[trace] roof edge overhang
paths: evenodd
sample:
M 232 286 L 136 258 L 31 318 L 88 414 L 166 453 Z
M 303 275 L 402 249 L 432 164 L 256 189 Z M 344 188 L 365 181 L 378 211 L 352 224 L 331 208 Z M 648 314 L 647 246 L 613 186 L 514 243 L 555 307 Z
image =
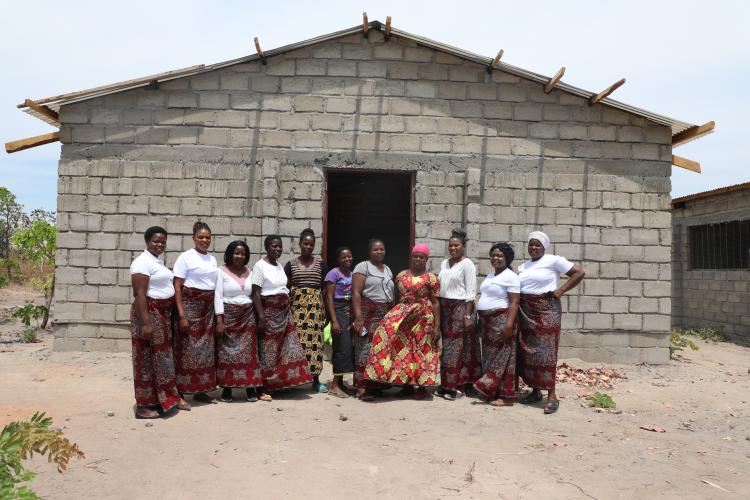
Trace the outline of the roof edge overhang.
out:
M 707 199 L 715 196 L 742 191 L 750 190 L 750 182 L 744 182 L 746 183 L 735 184 L 711 190 L 692 194 L 673 199 L 672 204 L 673 208 L 681 208 L 687 203 L 704 199 Z

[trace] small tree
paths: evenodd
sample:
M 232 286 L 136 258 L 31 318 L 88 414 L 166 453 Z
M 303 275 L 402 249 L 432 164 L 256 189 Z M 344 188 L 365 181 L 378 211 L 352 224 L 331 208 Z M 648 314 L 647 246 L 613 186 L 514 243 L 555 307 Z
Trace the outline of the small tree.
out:
M 10 259 L 11 241 L 14 231 L 23 224 L 25 217 L 23 210 L 23 206 L 17 202 L 15 195 L 8 189 L 4 187 L 0 187 L 0 258 L 5 259 Z M 10 279 L 11 277 L 11 267 L 5 267 Z
M 25 258 L 38 265 L 41 273 L 44 277 L 40 279 L 33 279 L 32 283 L 44 293 L 46 309 L 42 320 L 41 329 L 45 328 L 49 318 L 49 312 L 54 292 L 54 272 L 56 245 L 56 227 L 45 220 L 37 219 L 28 227 L 15 232 L 12 241 L 19 253 Z

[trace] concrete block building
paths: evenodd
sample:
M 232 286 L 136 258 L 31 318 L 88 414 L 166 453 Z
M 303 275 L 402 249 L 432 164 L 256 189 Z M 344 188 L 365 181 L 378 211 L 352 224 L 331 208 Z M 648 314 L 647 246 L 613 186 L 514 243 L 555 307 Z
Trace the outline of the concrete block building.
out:
M 672 321 L 675 328 L 708 327 L 721 328 L 730 340 L 750 346 L 750 183 L 744 183 L 673 199 L 673 282 Z
M 287 260 L 296 249 L 298 233 L 307 226 L 316 230 L 323 255 L 332 261 L 332 249 L 345 243 L 353 248 L 356 260 L 364 260 L 367 239 L 376 236 L 386 240 L 387 261 L 396 272 L 406 267 L 408 247 L 415 241 L 430 244 L 432 270 L 444 259 L 452 226 L 465 226 L 470 238 L 467 255 L 478 263 L 480 275 L 490 271 L 487 253 L 492 241 L 508 240 L 516 247 L 517 266 L 526 254 L 526 236 L 531 229 L 543 229 L 554 241 L 550 250 L 584 266 L 585 282 L 565 298 L 561 355 L 606 362 L 667 362 L 672 306 L 672 228 L 670 182 L 674 137 L 697 133 L 697 126 L 642 110 L 605 97 L 532 72 L 372 22 L 362 26 L 220 64 L 200 66 L 27 103 L 20 107 L 58 127 L 63 150 L 59 165 L 58 228 L 55 317 L 57 350 L 130 350 L 128 326 L 131 298 L 129 263 L 144 247 L 142 231 L 155 223 L 169 229 L 168 264 L 191 245 L 191 227 L 197 219 L 209 223 L 215 235 L 214 250 L 219 257 L 229 240 L 247 239 L 255 262 L 261 255 L 263 235 L 277 233 L 283 235 Z

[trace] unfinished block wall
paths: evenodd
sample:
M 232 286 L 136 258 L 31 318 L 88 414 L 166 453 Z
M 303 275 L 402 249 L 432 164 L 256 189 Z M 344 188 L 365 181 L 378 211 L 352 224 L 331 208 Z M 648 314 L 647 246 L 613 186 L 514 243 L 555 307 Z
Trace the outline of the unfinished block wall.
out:
M 515 245 L 518 265 L 525 256 L 525 237 L 531 229 L 542 228 L 555 242 L 551 250 L 581 264 L 588 274 L 584 283 L 563 299 L 565 311 L 561 355 L 601 361 L 667 362 L 671 304 L 671 224 L 670 201 L 671 133 L 668 127 L 555 90 L 546 95 L 542 85 L 473 63 L 394 37 L 385 42 L 380 32 L 371 32 L 368 40 L 358 34 L 268 58 L 267 66 L 254 61 L 162 83 L 158 89 L 141 88 L 62 107 L 60 115 L 63 147 L 59 173 L 58 224 L 60 228 L 56 295 L 57 349 L 129 349 L 128 319 L 131 297 L 128 267 L 135 254 L 143 249 L 142 231 L 152 223 L 169 229 L 168 263 L 181 251 L 191 247 L 190 230 L 196 218 L 208 222 L 216 235 L 214 250 L 219 258 L 228 240 L 247 238 L 254 262 L 260 255 L 262 236 L 275 231 L 285 236 L 285 249 L 295 249 L 298 232 L 306 226 L 322 232 L 324 169 L 396 169 L 416 172 L 416 238 L 432 247 L 431 265 L 435 270 L 446 253 L 451 226 L 465 224 L 469 233 L 468 256 L 478 262 L 482 276 L 490 270 L 486 253 L 492 241 L 509 240 Z

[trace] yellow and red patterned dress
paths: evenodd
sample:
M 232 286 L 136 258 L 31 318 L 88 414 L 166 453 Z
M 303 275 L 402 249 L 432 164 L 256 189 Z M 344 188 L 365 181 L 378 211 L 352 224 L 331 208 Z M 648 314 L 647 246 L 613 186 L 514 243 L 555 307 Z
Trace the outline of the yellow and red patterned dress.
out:
M 364 377 L 373 381 L 397 385 L 407 385 L 430 386 L 439 385 L 439 333 L 434 330 L 434 313 L 431 299 L 439 296 L 439 282 L 435 274 L 427 272 L 418 276 L 413 276 L 410 271 L 403 271 L 395 278 L 400 302 L 387 313 L 374 333 Z

